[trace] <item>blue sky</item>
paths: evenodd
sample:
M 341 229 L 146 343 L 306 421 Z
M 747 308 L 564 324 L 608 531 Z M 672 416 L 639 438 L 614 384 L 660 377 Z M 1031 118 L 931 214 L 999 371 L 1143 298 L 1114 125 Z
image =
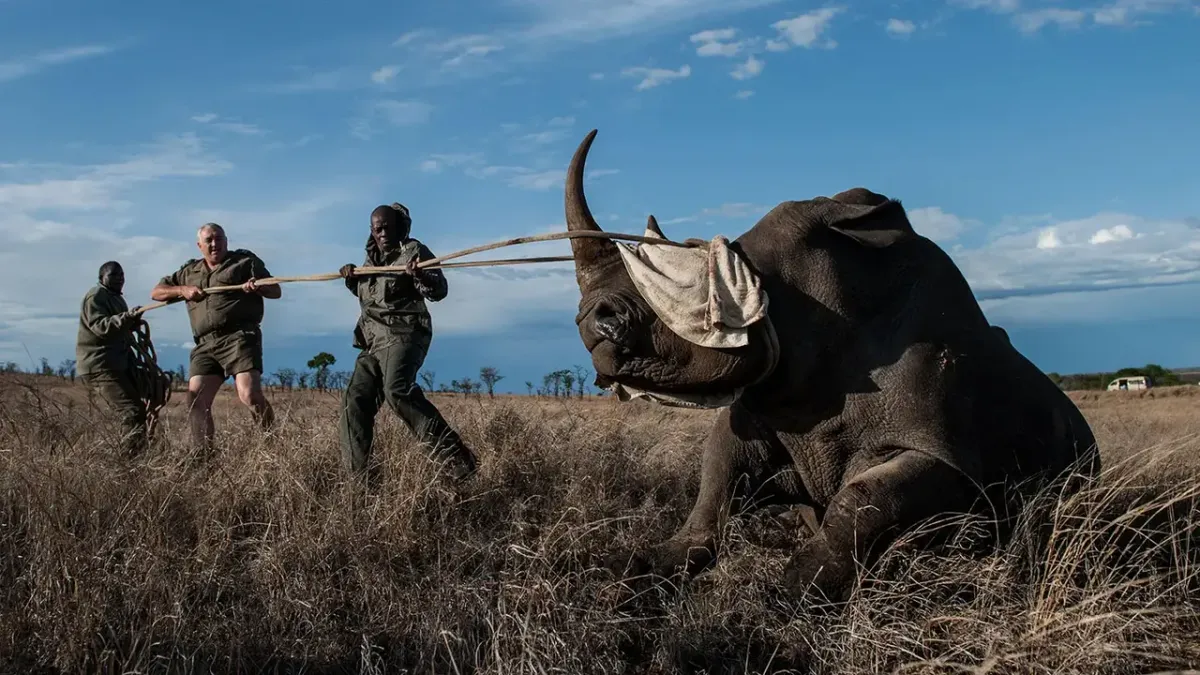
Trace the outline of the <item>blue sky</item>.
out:
M 278 276 L 330 272 L 346 262 L 360 263 L 371 208 L 397 199 L 412 209 L 415 234 L 438 254 L 502 238 L 562 229 L 562 178 L 573 149 L 590 128 L 600 129 L 589 164 L 589 200 L 604 227 L 639 234 L 651 212 L 673 238 L 739 235 L 778 201 L 824 195 L 860 185 L 902 200 L 919 231 L 941 243 L 961 265 L 992 321 L 1005 326 L 1021 350 L 1043 369 L 1072 372 L 1154 362 L 1170 366 L 1200 365 L 1200 202 L 1199 2 L 1179 0 L 1034 1 L 954 0 L 819 3 L 782 0 L 510 0 L 421 3 L 213 2 L 183 6 L 137 1 L 118 5 L 70 0 L 0 0 L 0 361 L 72 357 L 78 304 L 102 262 L 113 257 L 126 265 L 129 304 L 145 304 L 154 281 L 194 255 L 195 228 L 209 219 L 225 224 L 233 247 L 253 248 Z M 578 294 L 569 265 L 447 272 L 451 296 L 433 307 L 436 336 L 427 364 L 439 381 L 477 374 L 480 366 L 495 364 L 515 391 L 548 370 L 589 363 L 573 324 Z M 357 302 L 336 282 L 288 284 L 265 320 L 267 370 L 300 365 L 319 349 L 333 352 L 348 370 Z M 184 362 L 190 337 L 184 310 L 173 306 L 148 314 L 163 363 Z M 564 241 L 503 251 L 501 255 L 552 255 L 570 252 Z

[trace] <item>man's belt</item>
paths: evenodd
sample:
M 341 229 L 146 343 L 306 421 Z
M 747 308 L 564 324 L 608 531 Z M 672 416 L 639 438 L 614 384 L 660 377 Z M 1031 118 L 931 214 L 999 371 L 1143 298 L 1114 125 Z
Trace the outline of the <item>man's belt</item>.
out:
M 213 329 L 201 336 L 194 336 L 193 339 L 194 344 L 198 345 L 211 340 L 241 332 L 259 333 L 260 327 L 256 325 L 248 326 L 224 326 Z

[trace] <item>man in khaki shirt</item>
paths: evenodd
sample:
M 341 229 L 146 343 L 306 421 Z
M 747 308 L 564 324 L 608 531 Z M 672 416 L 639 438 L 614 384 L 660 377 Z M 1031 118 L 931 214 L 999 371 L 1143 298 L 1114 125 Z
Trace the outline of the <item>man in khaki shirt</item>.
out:
M 107 261 L 98 269 L 98 285 L 88 290 L 81 302 L 76 348 L 77 373 L 88 388 L 106 402 L 114 416 L 118 418 L 123 433 L 121 447 L 130 456 L 137 455 L 146 448 L 151 436 L 146 405 L 133 374 L 133 332 L 141 321 L 137 307 L 129 308 L 123 296 L 125 278 L 122 266 L 117 261 Z
M 228 250 L 225 230 L 217 223 L 207 223 L 199 229 L 197 245 L 203 258 L 190 260 L 173 273 L 162 278 L 150 294 L 155 301 L 185 300 L 195 346 L 191 353 L 188 392 L 189 417 L 193 444 L 208 446 L 212 440 L 214 429 L 211 407 L 218 389 L 228 377 L 233 376 L 240 401 L 250 408 L 257 422 L 265 429 L 270 428 L 274 420 L 273 409 L 262 392 L 261 379 L 263 367 L 261 323 L 264 312 L 264 297 L 274 299 L 281 297 L 280 285 L 257 286 L 256 280 L 272 276 L 260 258 L 247 249 Z M 241 284 L 243 290 L 206 294 L 205 288 Z

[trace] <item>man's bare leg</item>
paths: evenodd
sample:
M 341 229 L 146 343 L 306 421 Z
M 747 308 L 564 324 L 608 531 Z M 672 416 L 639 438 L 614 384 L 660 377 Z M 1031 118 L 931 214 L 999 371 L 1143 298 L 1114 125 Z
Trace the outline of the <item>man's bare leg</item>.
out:
M 239 399 L 242 403 L 251 409 L 255 421 L 265 430 L 269 430 L 274 425 L 274 415 L 273 408 L 263 392 L 261 384 L 261 373 L 255 369 L 235 374 L 235 385 Z
M 214 399 L 221 385 L 224 381 L 224 377 L 213 375 L 194 376 L 189 379 L 187 400 L 192 446 L 198 448 L 207 448 L 211 447 L 214 431 L 214 424 L 211 410 Z

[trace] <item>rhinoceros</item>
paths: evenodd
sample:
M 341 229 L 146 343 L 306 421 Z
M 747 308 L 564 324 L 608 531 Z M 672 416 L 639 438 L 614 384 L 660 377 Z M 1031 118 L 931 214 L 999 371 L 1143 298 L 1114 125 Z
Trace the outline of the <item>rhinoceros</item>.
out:
M 1067 493 L 1100 470 L 1099 452 L 1090 426 L 1068 396 L 1012 345 L 1003 329 L 989 324 L 961 270 L 937 244 L 915 232 L 900 201 L 857 187 L 832 196 L 779 203 L 728 245 L 752 269 L 768 299 L 766 318 L 747 326 L 745 345 L 714 348 L 687 341 L 669 329 L 641 295 L 614 242 L 599 238 L 570 238 L 580 298 L 576 324 L 596 371 L 595 386 L 662 402 L 718 408 L 716 419 L 703 447 L 699 493 L 685 522 L 670 538 L 650 548 L 611 555 L 607 562 L 621 573 L 691 576 L 717 561 L 717 535 L 736 503 L 743 510 L 772 503 L 789 505 L 810 533 L 798 539 L 781 580 L 785 595 L 812 594 L 834 604 L 845 602 L 857 580 L 857 565 L 870 565 L 901 533 L 924 520 L 947 514 L 984 513 L 997 485 L 1057 484 Z M 584 166 L 597 130 L 592 130 L 577 148 L 566 175 L 565 212 L 568 231 L 600 231 L 583 194 Z M 647 234 L 663 235 L 653 215 L 648 217 Z

